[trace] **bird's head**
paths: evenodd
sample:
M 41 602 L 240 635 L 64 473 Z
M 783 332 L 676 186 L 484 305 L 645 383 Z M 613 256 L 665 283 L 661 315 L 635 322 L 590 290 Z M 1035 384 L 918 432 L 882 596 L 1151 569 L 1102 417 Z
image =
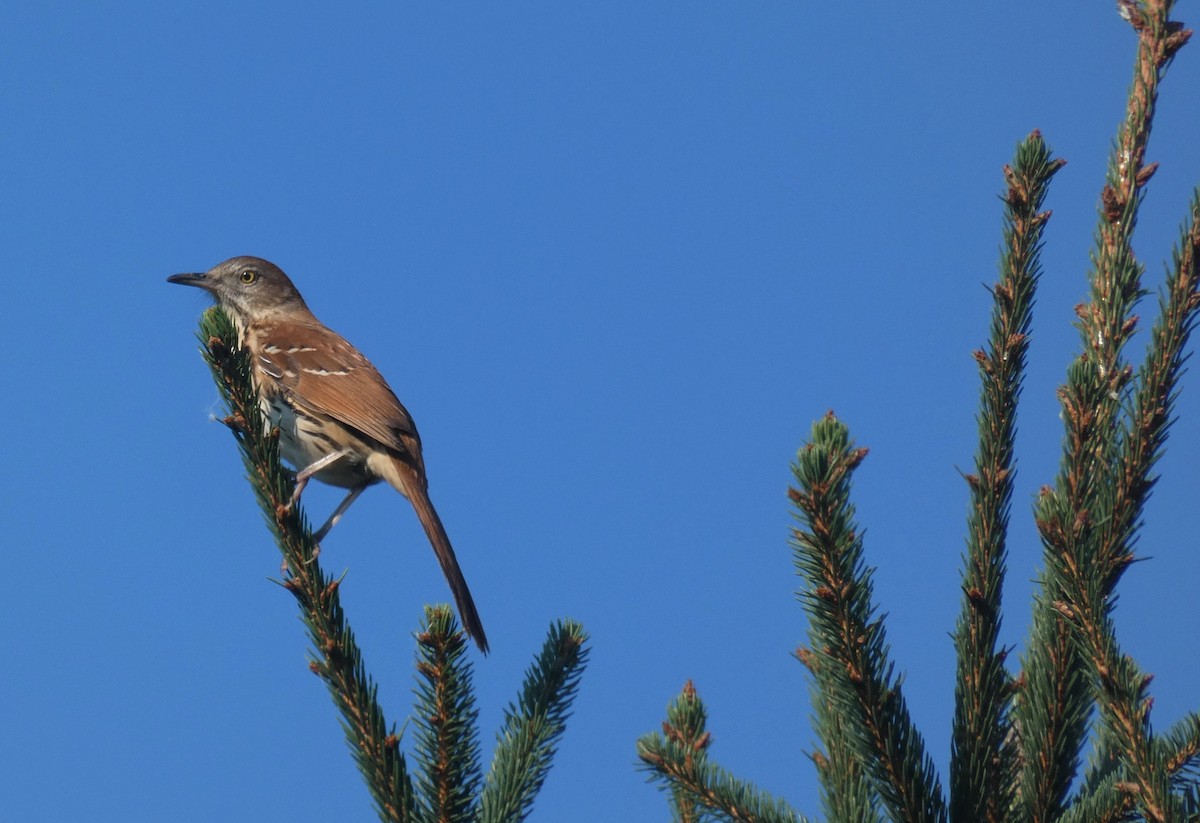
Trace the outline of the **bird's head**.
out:
M 296 312 L 309 312 L 296 287 L 280 268 L 266 260 L 250 256 L 240 256 L 226 260 L 206 272 L 177 274 L 166 278 L 169 282 L 198 287 L 210 292 L 218 303 L 232 315 L 234 320 L 243 325 L 248 322 Z

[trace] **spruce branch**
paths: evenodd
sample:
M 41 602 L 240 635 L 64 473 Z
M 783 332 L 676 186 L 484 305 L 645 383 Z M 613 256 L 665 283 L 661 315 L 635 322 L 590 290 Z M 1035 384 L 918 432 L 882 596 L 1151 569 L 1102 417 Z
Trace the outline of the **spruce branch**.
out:
M 1100 555 L 1108 563 L 1111 575 L 1116 576 L 1133 560 L 1134 532 L 1139 524 L 1141 513 L 1156 481 L 1152 470 L 1164 447 L 1171 424 L 1176 389 L 1186 361 L 1186 346 L 1200 314 L 1200 194 L 1198 190 L 1191 201 L 1189 218 L 1181 233 L 1181 238 L 1173 253 L 1173 266 L 1168 272 L 1164 291 L 1159 300 L 1159 315 L 1151 331 L 1149 348 L 1145 360 L 1139 370 L 1133 410 L 1124 424 L 1115 473 L 1112 511 L 1101 533 Z
M 471 682 L 472 668 L 467 658 L 465 637 L 460 631 L 448 605 L 425 608 L 424 626 L 417 636 L 418 648 L 414 757 L 422 768 L 418 780 L 418 798 L 422 819 L 439 823 L 470 823 L 475 820 L 477 795 L 482 778 L 476 722 L 478 714 Z
M 1100 215 L 1090 277 L 1091 302 L 1077 307 L 1083 352 L 1069 371 L 1067 382 L 1059 391 L 1068 430 L 1063 466 L 1055 487 L 1041 498 L 1038 518 L 1044 539 L 1052 548 L 1060 543 L 1076 563 L 1092 567 L 1092 559 L 1110 567 L 1114 559 L 1099 554 L 1101 547 L 1095 539 L 1096 524 L 1108 522 L 1112 501 L 1104 492 L 1113 468 L 1117 439 L 1114 435 L 1122 400 L 1134 375 L 1122 358 L 1123 347 L 1137 328 L 1132 309 L 1143 294 L 1141 283 L 1142 265 L 1136 260 L 1131 243 L 1143 190 L 1157 165 L 1145 166 L 1144 159 L 1160 81 L 1171 58 L 1190 34 L 1167 18 L 1172 0 L 1147 0 L 1142 4 L 1128 3 L 1123 7 L 1139 38 L 1139 48 L 1127 111 L 1109 162 L 1106 184 L 1102 192 Z M 1066 570 L 1077 577 L 1082 571 Z
M 377 688 L 366 673 L 359 649 L 342 611 L 338 590 L 341 581 L 325 574 L 318 561 L 316 545 L 299 506 L 286 508 L 295 483 L 279 461 L 277 438 L 268 430 L 259 409 L 247 354 L 237 345 L 238 333 L 227 315 L 217 306 L 202 315 L 199 335 L 202 351 L 230 413 L 225 420 L 237 440 L 252 487 L 283 556 L 286 572 L 282 585 L 295 597 L 313 646 L 309 667 L 324 680 L 342 717 L 341 722 L 351 751 L 372 795 L 380 818 L 388 822 L 413 820 L 414 795 L 404 756 L 377 700 Z
M 991 335 L 986 349 L 975 352 L 982 384 L 978 419 L 979 441 L 974 473 L 967 476 L 971 500 L 968 521 L 967 555 L 963 575 L 963 602 L 955 633 L 957 660 L 956 698 L 950 774 L 951 816 L 953 820 L 999 823 L 1007 818 L 1012 807 L 1018 759 L 1009 716 L 1013 686 L 1005 665 L 1006 651 L 997 647 L 1006 559 L 1006 541 L 1015 474 L 1014 453 L 1017 406 L 1021 391 L 1035 292 L 1041 270 L 1038 256 L 1049 212 L 1040 211 L 1051 179 L 1066 161 L 1054 159 L 1037 130 L 1018 146 L 1012 167 L 1006 166 L 1004 234 L 999 281 L 993 288 Z
M 637 741 L 637 751 L 642 767 L 661 788 L 671 792 L 673 820 L 683 823 L 695 823 L 717 817 L 738 823 L 805 823 L 805 819 L 786 804 L 747 782 L 733 777 L 723 769 L 709 762 L 707 753 L 713 739 L 707 730 L 707 712 L 692 683 L 688 680 L 681 694 L 670 703 L 662 732 L 647 734 Z
M 579 623 L 568 620 L 553 624 L 540 654 L 526 674 L 521 695 L 515 705 L 510 704 L 505 713 L 505 721 L 480 798 L 478 819 L 483 823 L 506 823 L 523 820 L 531 810 L 533 801 L 546 776 L 569 713 L 588 654 L 586 634 Z
M 1148 471 L 1165 434 L 1176 373 L 1166 375 L 1167 390 L 1154 398 L 1164 409 L 1156 418 L 1164 423 L 1133 436 L 1120 415 L 1134 375 L 1121 354 L 1138 321 L 1132 312 L 1141 295 L 1142 266 L 1133 254 L 1131 240 L 1143 191 L 1157 164 L 1145 165 L 1145 154 L 1159 86 L 1170 60 L 1191 34 L 1168 19 L 1172 0 L 1148 0 L 1142 3 L 1123 2 L 1120 7 L 1138 35 L 1139 47 L 1126 116 L 1111 156 L 1092 261 L 1090 302 L 1077 308 L 1084 353 L 1069 369 L 1067 382 L 1059 391 L 1067 432 L 1062 466 L 1054 488 L 1043 490 L 1035 512 L 1045 551 L 1046 573 L 1026 665 L 1029 680 L 1049 680 L 1039 684 L 1038 697 L 1057 692 L 1075 705 L 1047 704 L 1020 718 L 1025 740 L 1064 728 L 1063 718 L 1085 716 L 1090 695 L 1063 686 L 1082 654 L 1097 684 L 1103 739 L 1111 740 L 1135 792 L 1140 812 L 1150 821 L 1176 819 L 1178 808 L 1162 758 L 1156 755 L 1150 731 L 1148 681 L 1131 658 L 1120 651 L 1110 616 L 1116 582 L 1132 560 L 1132 533 L 1153 480 L 1135 468 L 1127 479 L 1123 476 L 1134 463 Z M 1042 765 L 1028 760 L 1021 791 L 1031 820 L 1052 818 L 1059 809 L 1077 763 L 1067 772 L 1059 763 L 1051 789 L 1042 796 L 1033 770 Z M 1064 751 L 1079 748 L 1084 731 L 1081 726 L 1062 741 Z M 1073 648 L 1058 623 L 1065 621 L 1075 632 L 1081 646 Z M 1060 718 L 1045 715 L 1061 707 Z M 1146 437 L 1148 444 L 1132 443 L 1137 437 Z
M 1022 658 L 1023 672 L 1016 682 L 1015 725 L 1022 750 L 1021 773 L 1017 788 L 1021 819 L 1037 823 L 1051 823 L 1063 814 L 1066 797 L 1079 765 L 1079 757 L 1086 735 L 1093 691 L 1083 657 L 1070 625 L 1057 610 L 1039 600 L 1035 602 L 1030 638 Z
M 1059 819 L 1060 823 L 1123 823 L 1132 819 L 1135 797 L 1128 784 L 1121 780 L 1118 774 L 1110 774 L 1097 782 L 1090 790 L 1081 793 Z
M 922 820 L 1100 823 L 1133 821 L 1200 821 L 1200 715 L 1190 715 L 1163 736 L 1152 734 L 1148 677 L 1119 646 L 1112 618 L 1117 583 L 1134 559 L 1137 535 L 1174 414 L 1189 338 L 1200 317 L 1200 190 L 1195 195 L 1162 293 L 1146 356 L 1136 375 L 1124 354 L 1135 331 L 1144 270 L 1130 245 L 1145 187 L 1158 166 L 1144 161 L 1160 83 L 1169 64 L 1192 33 L 1169 19 L 1172 0 L 1119 0 L 1119 9 L 1137 32 L 1139 47 L 1128 107 L 1109 163 L 1089 277 L 1089 301 L 1076 308 L 1083 349 L 1058 392 L 1066 428 L 1062 463 L 1053 487 L 1043 487 L 1034 510 L 1046 564 L 1020 676 L 1009 677 L 998 638 L 1014 471 L 1015 410 L 1020 394 L 1046 212 L 1039 212 L 1049 180 L 1059 167 L 1036 132 L 1020 146 L 1008 179 L 1005 243 L 988 347 L 976 353 L 981 375 L 980 444 L 968 482 L 971 496 L 962 606 L 955 637 L 959 660 L 951 769 L 951 805 L 948 815 L 933 766 L 909 717 L 872 599 L 871 570 L 865 566 L 849 493 L 850 477 L 865 456 L 832 414 L 818 423 L 793 468 L 800 487 L 790 492 L 803 528 L 793 530 L 794 563 L 806 584 L 799 597 L 810 617 L 809 645 L 796 654 L 813 675 L 814 726 L 823 747 L 811 755 L 820 775 L 824 810 L 831 821 Z M 701 705 L 690 686 L 669 708 L 663 732 L 639 739 L 639 755 L 655 781 L 672 791 L 676 820 L 693 821 L 714 813 L 733 820 L 796 819 L 785 805 L 710 762 L 704 715 L 683 714 Z M 1074 799 L 1068 804 L 1093 710 L 1098 716 L 1091 763 Z
M 1178 722 L 1166 733 L 1156 739 L 1173 785 L 1181 787 L 1189 783 L 1195 785 L 1200 777 L 1200 715 L 1192 711 Z
M 801 647 L 795 654 L 812 676 L 811 698 L 814 706 L 813 727 L 823 748 L 810 754 L 820 781 L 822 805 L 829 823 L 878 823 L 881 819 L 877 794 L 846 728 L 843 715 L 833 703 L 837 685 L 828 681 L 836 675 L 833 667 L 821 664 L 824 660 L 810 649 Z M 810 640 L 816 634 L 810 624 Z
M 707 730 L 707 711 L 697 692 L 691 680 L 685 682 L 682 693 L 668 705 L 667 720 L 663 725 L 663 733 L 692 750 L 695 757 L 703 757 L 712 740 L 711 734 Z M 672 797 L 672 819 L 678 823 L 699 823 L 703 818 L 700 802 L 676 782 L 670 785 Z
M 829 667 L 828 688 L 830 705 L 836 710 L 860 761 L 873 779 L 875 788 L 892 818 L 905 821 L 943 821 L 947 818 L 941 787 L 921 737 L 912 722 L 887 647 L 882 621 L 876 618 L 872 597 L 871 571 L 862 562 L 862 540 L 854 522 L 854 507 L 850 500 L 850 477 L 867 453 L 850 442 L 848 428 L 831 413 L 813 425 L 810 442 L 800 450 L 792 470 L 800 487 L 789 491 L 802 527 L 793 529 L 793 556 L 797 571 L 806 584 L 799 597 L 809 615 L 811 644 L 817 667 Z

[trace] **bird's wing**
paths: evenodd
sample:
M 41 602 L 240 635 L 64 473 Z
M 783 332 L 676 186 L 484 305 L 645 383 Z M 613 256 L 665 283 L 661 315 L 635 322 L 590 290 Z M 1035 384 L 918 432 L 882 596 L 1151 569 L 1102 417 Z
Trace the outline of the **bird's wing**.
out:
M 298 405 L 326 415 L 408 457 L 415 465 L 420 475 L 424 475 L 419 436 L 412 418 L 378 371 L 356 348 L 338 334 L 320 325 L 290 323 L 283 327 L 267 327 L 258 330 L 258 368 L 266 372 Z

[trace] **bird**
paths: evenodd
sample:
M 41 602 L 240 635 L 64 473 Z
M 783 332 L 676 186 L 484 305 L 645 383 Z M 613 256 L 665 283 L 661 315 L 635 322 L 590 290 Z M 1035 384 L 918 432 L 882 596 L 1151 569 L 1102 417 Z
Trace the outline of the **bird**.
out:
M 452 592 L 464 629 L 485 655 L 490 650 L 480 617 L 444 526 L 430 498 L 420 438 L 412 418 L 378 370 L 357 348 L 316 318 L 289 277 L 277 265 L 258 257 L 237 255 L 206 271 L 171 275 L 166 281 L 208 291 L 237 327 L 240 345 L 248 353 L 262 414 L 270 426 L 278 430 L 280 455 L 296 469 L 296 486 L 287 507 L 295 506 L 310 477 L 349 491 L 314 537 L 318 544 L 365 489 L 384 481 L 409 500 L 426 534 Z

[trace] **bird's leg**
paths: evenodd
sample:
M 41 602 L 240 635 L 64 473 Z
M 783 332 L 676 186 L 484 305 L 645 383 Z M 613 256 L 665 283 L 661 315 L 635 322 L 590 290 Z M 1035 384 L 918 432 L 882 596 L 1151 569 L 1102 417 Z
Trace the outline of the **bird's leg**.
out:
M 310 478 L 338 460 L 351 454 L 348 449 L 327 454 L 296 473 L 296 486 L 284 509 L 289 511 L 295 506 L 299 499 Z
M 363 484 L 351 490 L 337 507 L 325 523 L 318 531 L 313 534 L 313 541 L 319 543 L 331 529 L 341 518 L 356 499 L 360 495 L 368 488 L 369 484 Z

